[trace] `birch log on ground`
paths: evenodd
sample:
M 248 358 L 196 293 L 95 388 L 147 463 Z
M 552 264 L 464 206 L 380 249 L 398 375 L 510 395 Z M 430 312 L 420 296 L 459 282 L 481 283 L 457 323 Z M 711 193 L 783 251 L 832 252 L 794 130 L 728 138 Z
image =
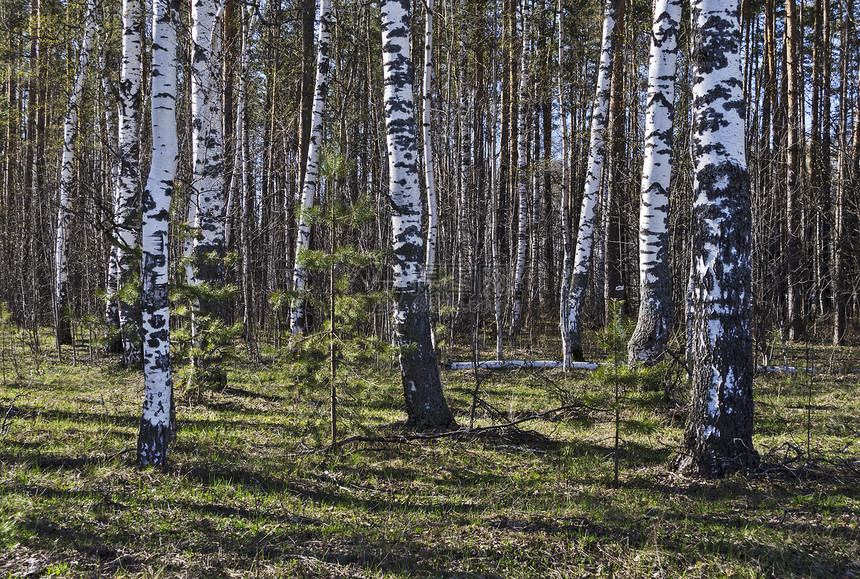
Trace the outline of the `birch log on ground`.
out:
M 690 289 L 693 369 L 691 410 L 685 434 L 685 453 L 677 464 L 682 470 L 706 476 L 724 476 L 756 467 L 759 458 L 752 445 L 753 421 L 753 380 L 754 370 L 750 319 L 751 277 L 750 243 L 751 231 L 750 184 L 745 155 L 744 96 L 742 91 L 741 40 L 737 0 L 694 0 L 691 13 L 693 30 L 693 150 L 694 178 L 692 232 L 692 267 Z
M 80 108 L 96 29 L 95 0 L 88 0 L 87 8 L 84 24 L 84 35 L 82 40 L 76 72 L 63 125 L 63 143 L 60 174 L 56 236 L 55 241 L 55 296 L 56 336 L 58 344 L 70 344 L 72 339 L 68 298 L 68 245 L 72 199 L 71 195 L 73 184 Z
M 423 271 L 424 247 L 422 232 L 422 204 L 418 179 L 417 129 L 413 111 L 413 96 L 412 91 L 413 71 L 410 56 L 410 0 L 385 0 L 381 7 L 385 129 L 389 168 L 389 195 L 392 213 L 393 251 L 394 327 L 395 340 L 400 349 L 400 367 L 408 418 L 407 426 L 419 430 L 438 430 L 454 427 L 455 421 L 444 396 L 439 368 L 431 339 L 429 294 Z
M 311 231 L 308 213 L 313 206 L 319 190 L 320 176 L 320 157 L 323 133 L 323 120 L 329 89 L 330 57 L 329 51 L 331 23 L 331 0 L 321 0 L 320 9 L 320 22 L 318 36 L 317 66 L 307 159 L 303 185 L 297 235 L 295 263 L 293 274 L 293 290 L 300 294 L 305 290 L 308 273 L 306 268 L 302 262 L 301 255 L 310 249 L 310 239 Z M 292 304 L 290 328 L 292 336 L 306 331 L 306 308 L 305 299 L 299 295 Z
M 673 310 L 668 252 L 669 248 L 668 214 L 669 210 L 669 191 L 672 168 L 672 139 L 674 104 L 674 83 L 677 55 L 677 42 L 681 10 L 680 0 L 657 0 L 654 6 L 645 125 L 645 155 L 641 186 L 639 233 L 640 302 L 637 324 L 628 344 L 628 356 L 630 363 L 656 363 L 663 358 L 673 323 Z
M 176 29 L 178 0 L 155 0 L 153 11 L 151 122 L 153 139 L 151 167 L 143 193 L 142 250 L 142 315 L 144 390 L 144 400 L 137 451 L 137 464 L 163 466 L 167 464 L 173 406 L 172 376 L 171 372 L 168 287 L 168 218 L 178 159 L 178 145 L 175 108 L 177 91 L 177 38 Z

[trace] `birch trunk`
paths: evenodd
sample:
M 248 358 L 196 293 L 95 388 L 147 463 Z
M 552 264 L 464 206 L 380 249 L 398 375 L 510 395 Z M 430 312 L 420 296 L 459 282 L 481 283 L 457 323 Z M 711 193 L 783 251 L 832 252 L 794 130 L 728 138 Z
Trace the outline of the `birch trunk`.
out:
M 422 113 L 422 128 L 424 159 L 424 171 L 428 213 L 427 236 L 427 243 L 425 255 L 425 279 L 429 287 L 432 282 L 435 270 L 435 258 L 438 228 L 438 217 L 434 161 L 434 150 L 432 140 L 432 113 L 433 109 L 432 90 L 432 84 L 434 67 L 433 60 L 433 38 L 434 0 L 426 0 L 424 67 L 422 85 L 423 108 Z
M 88 0 L 87 9 L 84 24 L 84 35 L 81 45 L 76 73 L 64 121 L 63 134 L 63 145 L 59 189 L 57 223 L 55 246 L 55 298 L 56 336 L 58 344 L 68 344 L 72 342 L 68 296 L 68 240 L 71 215 L 71 191 L 73 183 L 79 119 L 79 110 L 89 67 L 90 54 L 94 40 L 96 25 L 94 0 Z
M 562 182 L 561 217 L 563 257 L 559 300 L 560 308 L 560 325 L 565 369 L 569 361 L 566 356 L 568 335 L 566 322 L 569 316 L 570 306 L 569 297 L 573 256 L 573 243 L 571 227 L 571 204 L 570 173 L 568 165 L 569 151 L 567 111 L 564 87 L 565 83 L 564 67 L 565 53 L 568 48 L 564 31 L 563 16 L 563 0 L 558 0 L 559 25 L 558 30 L 558 59 L 557 88 L 561 120 L 562 160 L 561 158 Z
M 527 93 L 529 84 L 528 71 L 530 32 L 530 7 L 529 0 L 522 0 L 522 49 L 520 63 L 518 126 L 517 154 L 518 158 L 517 176 L 519 205 L 517 243 L 517 256 L 514 277 L 514 295 L 511 328 L 512 335 L 518 333 L 521 320 L 523 285 L 523 279 L 525 270 L 529 227 L 528 218 L 528 136 L 530 128 L 527 121 L 529 102 Z
M 567 318 L 562 320 L 563 330 L 563 359 L 567 368 L 574 360 L 582 360 L 581 331 L 581 317 L 591 259 L 595 227 L 596 209 L 602 181 L 605 156 L 605 133 L 607 126 L 608 109 L 611 89 L 610 82 L 614 52 L 618 42 L 615 26 L 616 21 L 615 0 L 607 0 L 602 34 L 601 55 L 591 122 L 589 150 L 585 187 L 581 206 L 577 241 L 570 280 Z
M 186 243 L 186 280 L 189 285 L 209 284 L 216 285 L 223 283 L 224 273 L 223 261 L 226 244 L 225 198 L 226 194 L 224 172 L 222 116 L 220 83 L 221 53 L 219 43 L 219 17 L 223 7 L 219 0 L 193 0 L 191 7 L 192 28 L 191 118 L 192 140 L 193 188 L 189 206 L 188 220 L 194 237 Z M 195 315 L 212 313 L 219 317 L 225 317 L 225 303 L 200 300 L 196 305 Z
M 124 300 L 122 289 L 132 282 L 135 271 L 133 267 L 138 231 L 137 217 L 140 201 L 140 122 L 142 99 L 142 83 L 141 64 L 143 36 L 143 0 L 124 0 L 122 9 L 123 35 L 119 91 L 118 140 L 119 170 L 114 200 L 114 223 L 117 243 L 113 249 L 116 262 L 119 295 L 117 299 L 124 366 L 131 366 L 140 363 L 139 322 L 139 306 L 136 300 Z
M 657 0 L 654 6 L 645 125 L 645 155 L 642 179 L 639 224 L 639 257 L 640 301 L 637 325 L 628 345 L 629 363 L 656 363 L 663 358 L 673 323 L 673 310 L 669 264 L 669 240 L 668 225 L 669 195 L 672 167 L 672 138 L 674 107 L 674 84 L 677 56 L 677 43 L 681 9 L 680 0 Z
M 786 149 L 786 237 L 785 241 L 787 300 L 787 320 L 790 340 L 798 340 L 803 333 L 801 270 L 801 245 L 802 231 L 800 198 L 801 170 L 801 100 L 803 96 L 800 84 L 799 41 L 798 18 L 795 0 L 786 0 L 785 39 L 787 98 Z
M 143 253 L 142 274 L 142 323 L 143 347 L 144 399 L 137 453 L 137 464 L 163 466 L 167 464 L 173 405 L 170 346 L 168 286 L 168 217 L 178 158 L 178 145 L 175 110 L 177 87 L 177 0 L 154 0 L 153 12 L 151 124 L 153 138 L 151 167 L 143 194 L 142 246 Z
M 389 193 L 392 215 L 393 251 L 394 326 L 395 340 L 400 349 L 400 367 L 408 417 L 407 425 L 418 430 L 437 430 L 451 427 L 456 423 L 444 397 L 440 373 L 431 339 L 428 291 L 423 270 L 424 251 L 422 233 L 422 208 L 417 167 L 417 130 L 413 112 L 412 78 L 413 72 L 410 57 L 410 0 L 386 0 L 381 7 L 385 125 L 389 167 Z
M 679 462 L 680 468 L 706 476 L 722 476 L 754 468 L 759 457 L 752 446 L 753 418 L 753 362 L 750 320 L 751 274 L 750 250 L 751 222 L 749 176 L 745 158 L 744 105 L 741 77 L 740 34 L 737 0 L 694 0 L 692 5 L 693 47 L 693 143 L 694 182 L 692 226 L 692 267 L 690 289 L 693 367 L 692 384 L 692 407 L 685 434 L 686 455 Z
M 330 63 L 329 49 L 331 21 L 331 0 L 321 0 L 316 79 L 309 141 L 297 236 L 295 265 L 293 273 L 293 290 L 300 293 L 305 291 L 308 273 L 301 261 L 301 254 L 310 249 L 310 225 L 308 221 L 308 212 L 313 207 L 319 187 L 320 177 L 320 153 L 323 135 L 323 118 L 328 94 Z M 294 301 L 291 313 L 291 334 L 295 335 L 306 331 L 306 315 L 304 299 L 299 297 Z

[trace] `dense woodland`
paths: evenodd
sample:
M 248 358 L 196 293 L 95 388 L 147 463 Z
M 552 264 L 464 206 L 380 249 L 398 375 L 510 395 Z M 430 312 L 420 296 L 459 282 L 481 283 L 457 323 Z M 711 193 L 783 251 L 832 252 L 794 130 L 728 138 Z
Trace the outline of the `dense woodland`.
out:
M 699 437 L 719 433 L 706 393 L 713 376 L 699 372 L 705 361 L 729 376 L 739 368 L 750 376 L 755 363 L 768 365 L 774 340 L 796 341 L 823 335 L 839 346 L 860 319 L 860 196 L 860 69 L 854 0 L 706 2 L 669 2 L 558 0 L 360 3 L 335 0 L 252 3 L 205 1 L 184 2 L 3 0 L 0 117 L 0 300 L 36 341 L 41 326 L 55 327 L 58 346 L 79 339 L 104 338 L 105 347 L 170 384 L 169 340 L 145 350 L 168 317 L 174 344 L 189 344 L 188 363 L 214 371 L 222 344 L 239 340 L 254 357 L 263 342 L 289 348 L 333 325 L 348 326 L 350 334 L 399 343 L 409 424 L 421 430 L 453 425 L 441 388 L 429 328 L 434 323 L 436 352 L 445 340 L 478 340 L 501 360 L 527 336 L 552 337 L 566 365 L 589 354 L 580 334 L 602 327 L 620 311 L 640 324 L 628 349 L 631 362 L 693 357 L 693 385 L 704 384 Z M 716 284 L 707 265 L 725 257 L 727 303 L 716 308 L 733 351 L 715 353 L 696 340 L 697 330 L 720 342 L 700 307 Z M 716 130 L 733 124 L 707 112 L 708 92 L 696 92 L 709 73 L 738 65 L 724 74 L 725 111 L 746 120 L 728 137 Z M 708 153 L 732 147 L 729 172 L 710 178 L 718 189 L 706 190 Z M 708 32 L 706 15 L 717 8 L 729 16 L 721 33 Z M 429 386 L 411 398 L 407 375 L 410 364 Z M 718 188 L 726 181 L 737 194 L 724 212 Z M 652 206 L 663 209 L 663 225 L 643 221 Z M 734 56 L 708 61 L 726 38 Z M 717 474 L 747 466 L 745 457 L 732 467 L 700 468 Z M 146 243 L 157 238 L 164 252 L 156 256 Z M 667 53 L 662 76 L 648 74 Z M 166 421 L 153 436 L 169 437 Z M 148 404 L 159 398 L 147 385 Z

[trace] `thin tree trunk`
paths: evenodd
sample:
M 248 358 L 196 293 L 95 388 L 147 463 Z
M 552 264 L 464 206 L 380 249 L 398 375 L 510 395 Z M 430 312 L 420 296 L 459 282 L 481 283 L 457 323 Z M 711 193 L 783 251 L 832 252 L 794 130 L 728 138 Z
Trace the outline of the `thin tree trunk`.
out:
M 153 12 L 151 125 L 152 129 L 152 162 L 143 195 L 142 247 L 143 251 L 142 276 L 142 322 L 143 342 L 144 400 L 137 454 L 137 464 L 164 466 L 167 462 L 173 414 L 173 394 L 170 355 L 170 338 L 168 288 L 168 221 L 170 202 L 174 187 L 178 155 L 178 145 L 175 110 L 177 90 L 177 42 L 176 31 L 178 2 L 174 0 L 155 0 Z
M 63 140 L 55 248 L 55 282 L 56 336 L 58 344 L 70 344 L 72 339 L 68 298 L 68 240 L 71 216 L 72 192 L 79 120 L 79 112 L 89 65 L 90 53 L 94 41 L 96 26 L 94 0 L 88 0 L 84 26 L 84 37 L 82 41 L 76 73 L 64 122 Z
M 795 0 L 786 0 L 785 44 L 787 83 L 787 109 L 786 152 L 787 156 L 786 171 L 786 247 L 787 320 L 790 340 L 797 340 L 803 335 L 801 256 L 800 257 L 802 233 L 800 198 L 801 172 L 801 118 L 800 101 L 802 97 L 800 81 L 798 17 Z
M 616 0 L 606 0 L 602 38 L 600 62 L 591 122 L 589 152 L 586 176 L 586 182 L 581 206 L 577 240 L 571 276 L 568 315 L 563 322 L 563 342 L 565 350 L 563 356 L 565 367 L 569 367 L 573 360 L 582 360 L 581 329 L 581 318 L 592 254 L 597 204 L 602 181 L 605 156 L 605 136 L 611 87 L 610 82 L 615 49 L 618 44 L 617 34 L 615 30 L 616 18 Z
M 395 340 L 400 349 L 400 367 L 408 417 L 407 425 L 418 430 L 437 430 L 451 427 L 456 423 L 444 397 L 439 369 L 431 340 L 429 306 L 429 295 L 423 271 L 424 251 L 422 234 L 422 206 L 418 179 L 417 130 L 413 112 L 412 80 L 413 74 L 410 52 L 409 0 L 385 0 L 381 7 L 385 123 L 389 168 L 389 195 L 392 213 L 393 253 L 393 287 L 395 296 L 394 326 Z
M 613 302 L 623 310 L 625 290 L 622 280 L 621 228 L 620 199 L 624 193 L 626 143 L 625 138 L 626 113 L 624 99 L 624 52 L 623 47 L 626 25 L 626 15 L 625 0 L 616 0 L 616 15 L 615 34 L 619 40 L 614 49 L 611 86 L 609 131 L 610 135 L 610 149 L 608 161 L 607 182 L 604 191 L 602 212 L 603 228 L 602 235 L 603 275 L 603 319 L 607 325 L 612 318 Z M 624 311 L 615 311 L 615 315 L 623 315 Z
M 433 111 L 432 86 L 434 70 L 433 57 L 433 40 L 434 4 L 433 0 L 426 0 L 424 60 L 424 68 L 422 80 L 422 96 L 423 100 L 422 117 L 422 126 L 424 161 L 424 172 L 428 212 L 427 241 L 425 260 L 425 276 L 428 286 L 432 285 L 435 269 L 435 258 L 438 230 L 438 213 L 436 193 L 435 162 L 432 138 L 432 117 Z
M 331 0 L 321 0 L 316 81 L 308 150 L 298 227 L 295 264 L 293 274 L 293 290 L 299 293 L 305 291 L 308 273 L 301 259 L 301 254 L 310 249 L 310 228 L 308 212 L 313 207 L 320 180 L 320 156 L 323 134 L 323 119 L 328 93 L 330 64 L 329 43 L 331 23 Z M 291 313 L 291 334 L 295 335 L 306 331 L 306 316 L 304 299 L 300 297 L 294 301 Z
M 518 162 L 517 171 L 517 181 L 519 205 L 517 244 L 517 256 L 514 277 L 514 296 L 511 327 L 511 334 L 517 334 L 520 330 L 523 288 L 523 281 L 526 264 L 529 223 L 528 222 L 528 185 L 529 177 L 528 154 L 528 142 L 530 129 L 527 121 L 529 102 L 528 94 L 529 80 L 529 67 L 530 23 L 531 17 L 530 0 L 522 0 L 522 46 L 520 68 L 517 155 Z
M 639 257 L 640 301 L 637 325 L 628 345 L 629 362 L 656 363 L 663 358 L 673 323 L 673 308 L 670 276 L 668 219 L 669 215 L 669 192 L 672 169 L 672 138 L 674 107 L 674 84 L 677 56 L 677 44 L 681 15 L 680 0 L 658 0 L 654 6 L 645 127 L 645 155 L 642 179 L 639 224 Z

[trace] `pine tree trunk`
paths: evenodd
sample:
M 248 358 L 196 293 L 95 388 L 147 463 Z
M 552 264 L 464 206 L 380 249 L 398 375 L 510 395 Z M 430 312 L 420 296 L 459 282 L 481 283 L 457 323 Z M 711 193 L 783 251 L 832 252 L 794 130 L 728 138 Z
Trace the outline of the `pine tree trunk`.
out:
M 723 476 L 755 467 L 759 458 L 752 445 L 753 419 L 753 362 L 750 323 L 750 239 L 751 223 L 749 177 L 745 159 L 744 99 L 741 82 L 740 33 L 736 0 L 694 0 L 692 7 L 693 35 L 693 150 L 694 178 L 692 229 L 692 266 L 690 292 L 692 315 L 692 405 L 685 435 L 686 454 L 680 461 L 680 468 L 706 476 Z
M 615 27 L 616 23 L 616 0 L 606 0 L 605 11 L 596 93 L 591 122 L 589 152 L 586 174 L 586 181 L 580 213 L 577 241 L 573 260 L 567 318 L 562 321 L 563 326 L 564 364 L 568 369 L 573 361 L 582 359 L 581 330 L 582 311 L 590 266 L 595 227 L 596 209 L 602 181 L 605 156 L 605 137 L 611 88 L 610 84 L 615 48 L 619 44 Z
M 178 145 L 175 110 L 177 89 L 177 44 L 176 31 L 178 2 L 174 0 L 154 0 L 153 13 L 151 124 L 152 128 L 152 162 L 143 195 L 142 248 L 143 252 L 142 275 L 142 312 L 144 399 L 136 461 L 141 465 L 166 466 L 173 413 L 173 397 L 170 355 L 170 338 L 168 288 L 168 217 L 178 158 Z
M 657 363 L 663 358 L 673 323 L 673 309 L 669 262 L 669 233 L 668 229 L 669 195 L 672 167 L 672 139 L 674 108 L 674 84 L 677 56 L 677 44 L 681 15 L 680 0 L 658 0 L 654 7 L 645 124 L 645 155 L 642 179 L 639 224 L 639 255 L 640 301 L 637 325 L 628 345 L 629 363 Z
M 310 123 L 310 130 L 306 169 L 304 173 L 304 179 L 297 235 L 295 265 L 293 275 L 293 290 L 300 293 L 305 291 L 308 273 L 301 261 L 301 254 L 310 249 L 310 228 L 308 212 L 313 207 L 319 186 L 320 174 L 320 155 L 323 133 L 323 120 L 328 92 L 330 64 L 329 43 L 331 23 L 331 0 L 321 0 L 316 79 L 313 107 Z M 300 297 L 294 301 L 291 313 L 291 334 L 295 335 L 306 331 L 306 315 L 304 299 Z
M 59 187 L 57 223 L 55 246 L 55 282 L 56 336 L 58 344 L 70 344 L 72 339 L 68 298 L 68 240 L 71 216 L 72 192 L 78 131 L 79 109 L 83 95 L 84 85 L 89 67 L 90 52 L 94 41 L 96 27 L 95 0 L 89 0 L 84 25 L 85 31 L 81 46 L 76 73 L 64 122 L 60 181 Z
M 400 367 L 408 417 L 407 425 L 418 430 L 438 430 L 454 426 L 455 422 L 444 396 L 439 368 L 431 340 L 429 295 L 423 272 L 424 251 L 422 233 L 422 205 L 418 180 L 417 129 L 413 113 L 412 79 L 413 73 L 410 55 L 409 0 L 386 0 L 381 7 L 385 125 L 389 167 L 389 195 L 392 213 L 393 257 L 394 264 L 393 287 L 395 296 L 394 313 L 395 342 L 400 348 Z

